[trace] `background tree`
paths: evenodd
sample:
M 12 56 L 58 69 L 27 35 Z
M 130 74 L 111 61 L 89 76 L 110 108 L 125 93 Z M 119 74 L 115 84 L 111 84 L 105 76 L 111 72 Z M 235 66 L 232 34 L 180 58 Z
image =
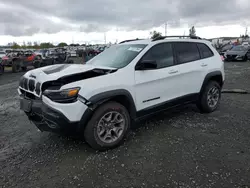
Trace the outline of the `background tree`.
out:
M 151 39 L 155 39 L 155 38 L 163 36 L 162 35 L 162 33 L 156 31 L 152 31 L 151 33 L 150 31 Z
M 189 30 L 189 36 L 196 36 L 196 31 L 194 26 L 192 26 Z
M 60 43 L 56 46 L 61 47 L 68 46 L 68 44 L 63 42 Z
M 247 34 L 245 35 L 240 35 L 240 38 L 247 39 L 245 38 L 249 38 L 249 35 Z
M 12 47 L 14 49 L 19 49 L 20 48 L 20 44 L 19 46 L 16 42 L 13 42 Z
M 27 42 L 23 41 L 23 45 L 21 47 L 25 49 L 26 47 L 26 43 Z
M 34 42 L 33 44 L 33 48 L 37 49 L 41 48 L 40 47 L 37 42 Z
M 41 43 L 40 46 L 41 49 L 47 48 L 51 48 L 56 47 L 51 43 Z

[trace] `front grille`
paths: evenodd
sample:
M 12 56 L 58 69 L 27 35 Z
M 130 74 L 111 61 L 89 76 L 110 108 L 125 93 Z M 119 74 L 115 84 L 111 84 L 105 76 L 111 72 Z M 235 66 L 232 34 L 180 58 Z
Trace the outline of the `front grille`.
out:
M 33 92 L 35 89 L 35 81 L 31 79 L 30 78 L 29 83 L 28 87 L 29 85 L 29 90 Z
M 26 78 L 22 77 L 21 78 L 19 82 L 19 86 L 23 88 L 24 88 L 24 79 Z
M 36 96 L 33 94 L 26 91 L 22 89 L 20 89 L 21 92 L 24 97 L 30 99 L 34 99 L 32 100 L 36 99 Z
M 35 91 L 37 95 L 40 95 L 40 91 L 41 83 L 38 82 L 36 85 Z
M 236 55 L 227 55 L 227 58 L 230 59 L 234 59 L 238 56 Z
M 28 79 L 26 78 L 24 78 L 24 83 L 23 88 L 27 90 L 28 90 Z
M 37 82 L 37 83 L 34 82 L 36 81 L 32 79 L 28 79 L 24 77 L 22 77 L 19 82 L 19 86 L 22 88 L 31 92 L 34 92 L 35 91 L 37 95 L 40 95 L 40 91 L 41 83 Z

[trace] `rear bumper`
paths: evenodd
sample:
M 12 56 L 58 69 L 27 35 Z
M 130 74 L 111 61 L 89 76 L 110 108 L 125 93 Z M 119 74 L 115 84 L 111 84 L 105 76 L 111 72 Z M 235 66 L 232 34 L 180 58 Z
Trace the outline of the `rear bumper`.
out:
M 29 119 L 31 121 L 36 125 L 39 130 L 44 131 L 66 134 L 78 134 L 82 132 L 84 130 L 85 126 L 92 114 L 92 111 L 88 108 L 87 108 L 79 121 L 72 122 L 61 112 L 51 107 L 46 104 L 41 100 L 30 100 L 31 102 L 31 106 L 30 110 L 25 112 Z M 26 101 L 23 96 L 20 96 L 20 102 L 26 102 Z

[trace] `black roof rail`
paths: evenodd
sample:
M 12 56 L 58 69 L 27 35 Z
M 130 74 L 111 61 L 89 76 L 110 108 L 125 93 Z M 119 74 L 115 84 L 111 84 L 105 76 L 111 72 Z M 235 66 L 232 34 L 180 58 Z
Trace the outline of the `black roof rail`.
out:
M 120 44 L 128 42 L 130 42 L 138 40 L 142 40 L 144 39 L 140 39 L 136 38 L 136 39 L 125 40 L 119 43 Z
M 153 41 L 162 40 L 168 38 L 175 38 L 176 37 L 183 38 L 198 39 L 203 39 L 197 36 L 185 36 L 181 35 L 183 36 L 160 36 L 153 39 L 151 40 Z

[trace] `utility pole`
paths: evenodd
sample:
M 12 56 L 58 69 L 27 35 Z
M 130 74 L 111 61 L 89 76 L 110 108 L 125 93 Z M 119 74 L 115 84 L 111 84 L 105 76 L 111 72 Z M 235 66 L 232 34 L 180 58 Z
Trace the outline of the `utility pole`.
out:
M 106 31 L 104 34 L 104 40 L 106 46 Z
M 164 24 L 165 28 L 165 36 L 167 36 L 167 22 Z
M 118 27 L 116 27 L 116 45 L 118 42 Z
M 246 27 L 245 33 L 245 37 L 248 33 L 248 27 Z

